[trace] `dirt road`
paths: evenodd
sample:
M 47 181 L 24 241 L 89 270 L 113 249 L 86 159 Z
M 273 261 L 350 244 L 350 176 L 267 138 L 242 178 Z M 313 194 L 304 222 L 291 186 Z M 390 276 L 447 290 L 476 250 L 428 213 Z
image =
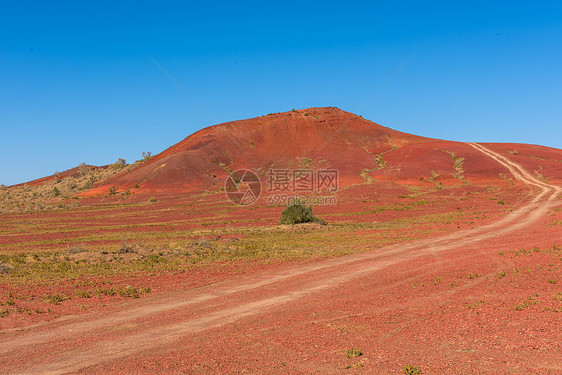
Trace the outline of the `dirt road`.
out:
M 77 317 L 71 317 L 24 329 L 0 332 L 0 373 L 23 374 L 58 374 L 81 371 L 105 363 L 113 363 L 150 353 L 171 351 L 180 340 L 188 335 L 201 340 L 210 332 L 227 327 L 235 322 L 275 311 L 282 306 L 299 303 L 305 297 L 316 294 L 329 293 L 330 289 L 381 270 L 397 267 L 406 262 L 429 255 L 439 258 L 449 250 L 462 248 L 503 236 L 529 226 L 543 217 L 548 210 L 560 203 L 555 201 L 562 191 L 560 187 L 550 185 L 537 179 L 515 162 L 479 144 L 469 144 L 511 171 L 514 177 L 528 185 L 532 192 L 532 199 L 497 222 L 473 229 L 460 231 L 435 239 L 415 241 L 391 246 L 368 253 L 349 256 L 293 267 L 288 267 L 210 285 L 205 287 L 152 296 L 119 305 L 110 311 L 100 311 Z M 373 279 L 379 293 L 386 294 L 386 285 Z

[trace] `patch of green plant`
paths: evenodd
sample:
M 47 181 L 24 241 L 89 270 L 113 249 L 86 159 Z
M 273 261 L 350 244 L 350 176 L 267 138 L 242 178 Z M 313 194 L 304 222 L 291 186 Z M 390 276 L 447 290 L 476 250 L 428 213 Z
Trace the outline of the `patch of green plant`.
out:
M 281 218 L 279 223 L 291 225 L 305 223 L 314 223 L 327 224 L 324 220 L 317 217 L 314 214 L 311 206 L 307 206 L 299 204 L 295 204 L 287 207 L 282 213 Z
M 411 375 L 415 375 L 420 374 L 422 373 L 420 369 L 418 367 L 410 365 L 406 365 L 408 366 L 404 366 L 403 369 L 404 374 Z
M 48 295 L 44 298 L 45 302 L 47 302 L 56 305 L 57 305 L 61 302 L 66 300 L 70 298 L 65 296 L 64 296 L 58 293 L 54 294 Z
M 80 298 L 91 298 L 92 296 L 92 295 L 91 291 L 87 290 L 77 290 L 76 292 L 75 290 L 75 295 Z
M 118 290 L 118 295 L 124 297 L 126 297 L 139 298 L 139 294 L 136 288 L 131 286 L 126 286 L 125 288 Z
M 539 302 L 531 297 L 528 297 L 528 298 L 524 300 L 518 304 L 514 305 L 514 308 L 516 311 L 520 311 L 529 308 L 534 305 L 538 304 Z
M 362 351 L 359 350 L 352 347 L 346 351 L 346 357 L 349 358 L 355 358 L 360 356 L 363 354 Z

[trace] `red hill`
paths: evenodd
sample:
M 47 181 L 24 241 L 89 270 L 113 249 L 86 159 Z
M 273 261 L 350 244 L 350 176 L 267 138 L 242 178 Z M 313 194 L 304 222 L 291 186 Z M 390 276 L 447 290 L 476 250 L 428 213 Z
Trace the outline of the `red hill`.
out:
M 106 193 L 114 185 L 120 192 L 139 186 L 135 191 L 149 193 L 207 190 L 221 187 L 230 172 L 239 169 L 251 169 L 262 175 L 272 168 L 332 168 L 339 170 L 341 186 L 357 185 L 377 181 L 391 181 L 399 183 L 418 184 L 428 180 L 448 184 L 457 184 L 461 182 L 506 183 L 510 172 L 466 143 L 438 140 L 407 134 L 382 126 L 358 116 L 333 107 L 298 110 L 220 124 L 200 130 L 129 172 L 116 177 L 82 195 L 89 196 Z M 515 154 L 533 164 L 555 179 L 562 175 L 559 161 L 562 157 L 560 150 L 528 145 L 496 145 L 497 151 Z
M 135 193 L 177 193 L 220 189 L 231 172 L 238 169 L 250 169 L 263 176 L 272 168 L 338 169 L 341 187 L 389 181 L 400 184 L 416 185 L 430 182 L 446 186 L 462 183 L 471 183 L 485 185 L 504 185 L 512 183 L 509 171 L 466 143 L 433 139 L 400 132 L 380 125 L 334 107 L 324 107 L 290 111 L 243 120 L 229 122 L 205 128 L 193 134 L 143 163 L 102 182 L 79 195 L 86 197 L 106 194 L 114 186 L 119 193 L 133 188 Z M 485 144 L 508 157 L 514 157 L 526 168 L 535 172 L 535 176 L 553 182 L 562 180 L 562 150 L 531 144 Z M 43 184 L 53 180 L 54 175 L 26 183 L 31 186 Z M 60 178 L 77 175 L 78 168 L 59 173 Z

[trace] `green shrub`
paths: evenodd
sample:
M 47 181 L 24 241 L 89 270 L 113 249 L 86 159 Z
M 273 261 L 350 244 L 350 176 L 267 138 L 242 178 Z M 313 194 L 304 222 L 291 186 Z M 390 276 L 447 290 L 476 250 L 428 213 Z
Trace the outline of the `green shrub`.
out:
M 11 266 L 0 263 L 0 274 L 8 274 L 12 269 L 12 267 Z
M 81 163 L 77 168 L 80 175 L 81 176 L 85 176 L 91 173 L 91 167 L 85 163 Z
M 139 294 L 137 289 L 134 287 L 130 286 L 126 286 L 125 288 L 118 290 L 118 295 L 124 297 L 128 297 L 139 298 Z
M 61 302 L 66 300 L 70 298 L 57 293 L 56 294 L 48 295 L 44 298 L 45 302 L 51 303 L 52 304 L 57 305 Z
M 280 224 L 290 224 L 290 225 L 302 223 L 307 223 L 316 222 L 322 224 L 327 224 L 324 220 L 316 217 L 313 212 L 312 207 L 299 204 L 295 204 L 287 207 L 283 212 L 280 220 Z
M 91 298 L 92 296 L 92 295 L 91 291 L 87 290 L 77 290 L 76 292 L 75 290 L 75 295 L 80 298 Z
M 116 162 L 110 165 L 110 168 L 115 169 L 122 169 L 127 166 L 126 160 L 122 158 L 119 158 Z
M 355 358 L 360 356 L 363 354 L 362 351 L 359 350 L 354 348 L 351 348 L 346 351 L 346 357 L 351 358 Z
M 403 372 L 408 375 L 412 375 L 421 374 L 421 370 L 417 367 L 410 365 L 403 367 Z

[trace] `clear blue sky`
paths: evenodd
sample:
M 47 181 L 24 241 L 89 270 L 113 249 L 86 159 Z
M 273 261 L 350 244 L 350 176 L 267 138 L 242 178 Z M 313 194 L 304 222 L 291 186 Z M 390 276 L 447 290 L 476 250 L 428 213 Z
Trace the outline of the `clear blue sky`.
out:
M 71 168 L 82 162 L 97 165 L 111 163 L 121 156 L 131 162 L 141 158 L 141 151 L 159 152 L 213 122 L 148 57 L 156 59 L 219 123 L 297 108 L 317 106 L 336 106 L 395 129 L 424 136 L 463 141 L 523 142 L 562 148 L 562 4 L 555 1 L 453 1 L 431 2 L 412 1 L 356 2 L 255 1 L 193 2 L 133 1 L 16 1 L 3 3 L 0 13 L 0 184 L 15 184 Z M 409 58 L 409 62 L 366 106 L 360 106 Z

